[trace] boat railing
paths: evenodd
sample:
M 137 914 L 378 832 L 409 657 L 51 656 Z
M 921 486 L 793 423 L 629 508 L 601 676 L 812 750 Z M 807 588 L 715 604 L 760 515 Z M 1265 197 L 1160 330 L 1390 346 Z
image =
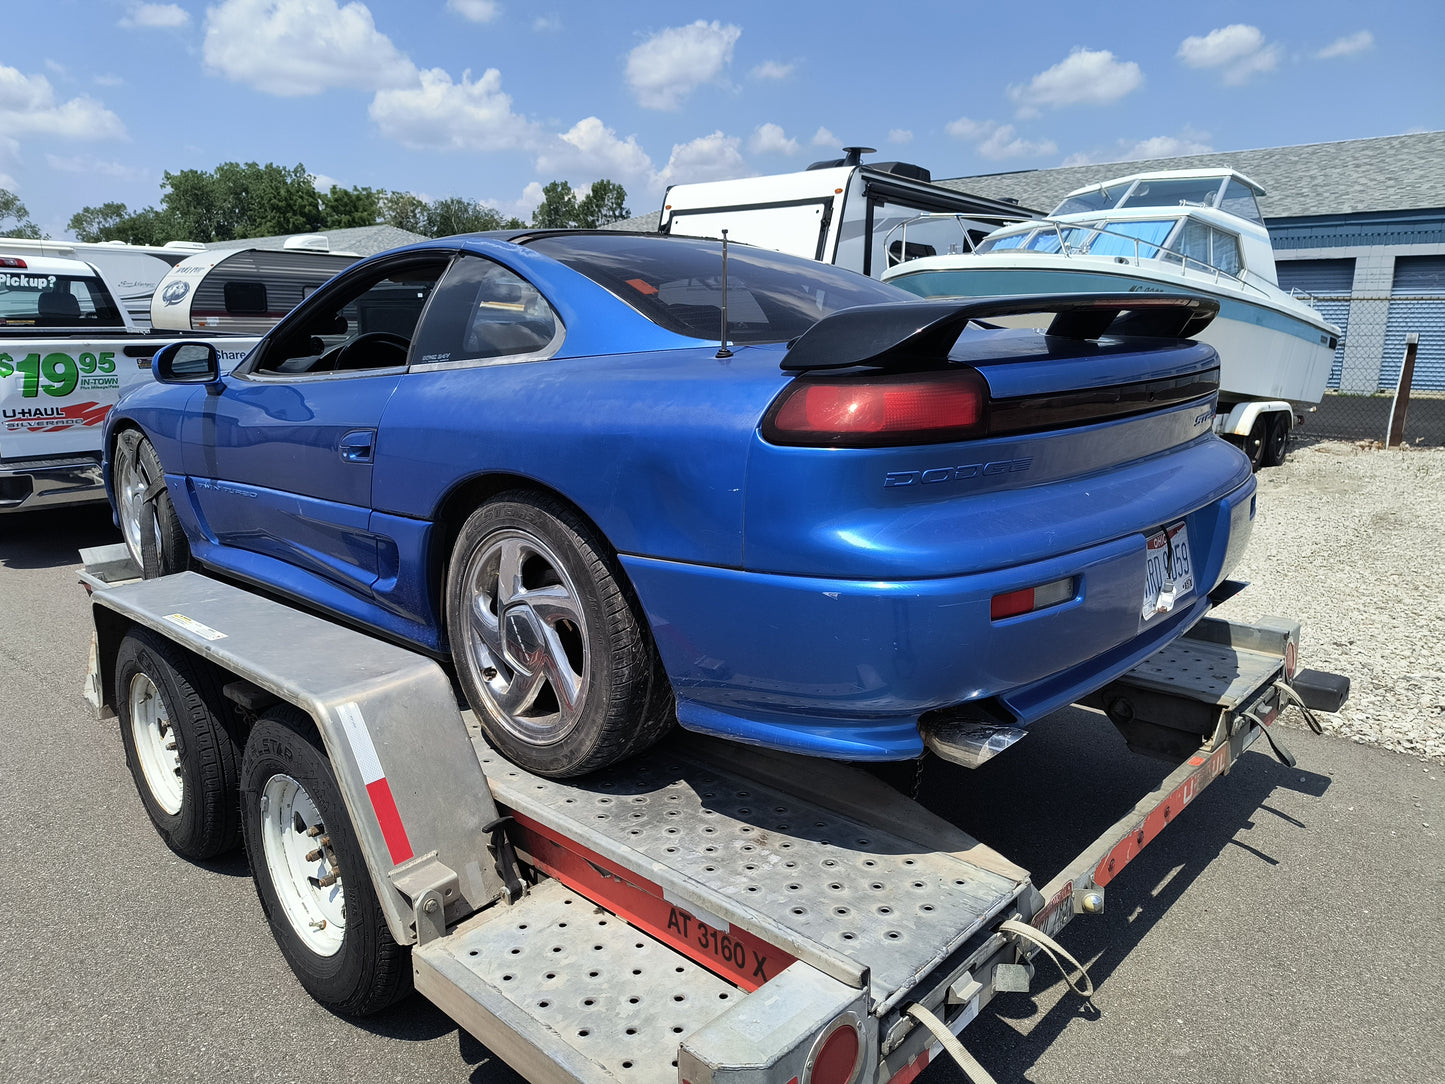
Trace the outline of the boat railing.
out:
M 1046 254 L 1061 254 L 1066 257 L 1087 256 L 1097 236 L 1104 235 L 1132 242 L 1133 257 L 1118 255 L 1112 257 L 1118 262 L 1138 266 L 1145 261 L 1177 262 L 1186 277 L 1192 272 L 1217 283 L 1223 279 L 1268 297 L 1274 284 L 1246 268 L 1231 271 L 1159 243 L 1145 240 L 1100 224 L 1074 221 L 1068 222 L 1050 218 L 1012 218 L 1005 216 L 934 213 L 916 216 L 892 228 L 885 237 L 885 251 L 891 252 L 891 239 L 894 233 L 900 233 L 902 259 L 895 261 L 890 257 L 890 265 L 907 261 L 907 229 L 910 224 L 948 219 L 956 219 L 971 254 L 977 254 L 977 248 L 966 227 L 968 222 L 997 220 L 1005 224 L 1026 223 L 1036 228 L 1052 228 L 1058 240 L 1059 248 Z M 1070 233 L 1085 233 L 1088 239 L 1081 245 L 1072 245 L 1067 238 Z M 1141 256 L 1141 248 L 1153 251 L 1151 255 Z

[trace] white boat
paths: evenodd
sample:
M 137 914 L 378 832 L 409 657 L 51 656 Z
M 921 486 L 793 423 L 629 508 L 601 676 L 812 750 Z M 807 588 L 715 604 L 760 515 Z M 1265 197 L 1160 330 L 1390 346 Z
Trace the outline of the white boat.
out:
M 934 254 L 939 248 L 938 216 L 912 222 L 887 249 L 892 254 L 921 254 L 889 268 L 883 279 L 925 297 L 983 296 L 1080 292 L 1187 292 L 1206 296 L 1219 302 L 1219 315 L 1197 338 L 1216 348 L 1221 360 L 1221 404 L 1275 399 L 1300 404 L 1318 404 L 1326 388 L 1340 331 L 1300 298 L 1278 288 L 1272 248 L 1255 199 L 1265 191 L 1249 178 L 1227 168 L 1141 172 L 1073 191 L 1047 218 L 1010 223 L 974 243 L 962 229 L 951 254 Z M 1282 423 L 1277 454 L 1281 460 L 1289 425 Z M 1275 433 L 1261 421 L 1259 438 Z

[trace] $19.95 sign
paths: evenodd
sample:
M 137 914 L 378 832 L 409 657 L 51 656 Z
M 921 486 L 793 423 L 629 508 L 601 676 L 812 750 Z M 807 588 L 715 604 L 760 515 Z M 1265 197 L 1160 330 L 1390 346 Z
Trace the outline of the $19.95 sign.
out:
M 18 359 L 0 351 L 0 379 L 16 376 L 22 380 L 21 397 L 35 399 L 41 392 L 57 398 L 69 395 L 79 387 L 117 387 L 118 381 L 113 375 L 116 368 L 113 351 L 102 351 L 96 353 L 82 352 L 76 358 L 65 352 L 54 352 L 43 355 L 35 351 Z

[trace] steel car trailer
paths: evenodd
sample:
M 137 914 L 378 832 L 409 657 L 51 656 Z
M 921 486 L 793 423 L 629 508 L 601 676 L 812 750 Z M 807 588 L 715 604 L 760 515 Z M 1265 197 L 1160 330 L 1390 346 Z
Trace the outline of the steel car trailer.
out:
M 864 770 L 687 735 L 603 773 L 567 782 L 533 776 L 491 750 L 435 661 L 194 571 L 143 581 L 118 545 L 83 553 L 95 628 L 86 693 L 103 717 L 113 717 L 121 698 L 168 687 L 167 668 L 210 673 L 243 721 L 297 708 L 314 722 L 390 937 L 409 950 L 414 987 L 530 1081 L 834 1084 L 911 1081 L 947 1048 L 977 1084 L 991 1079 L 956 1038 L 999 991 L 1027 991 L 1035 958 L 1076 914 L 1102 912 L 1110 883 L 1164 827 L 1261 737 L 1288 763 L 1294 762 L 1269 727 L 1290 702 L 1337 710 L 1349 691 L 1346 679 L 1296 670 L 1299 625 L 1282 620 L 1245 625 L 1212 618 L 1093 697 L 1136 749 L 1179 761 L 1169 777 L 1047 884 L 1035 887 L 1026 871 Z M 338 817 L 312 825 L 286 807 L 318 876 L 270 886 L 273 894 L 357 877 L 332 862 Z M 164 648 L 140 654 L 127 687 L 116 690 L 117 658 L 135 639 Z M 288 879 L 252 848 L 255 878 Z M 139 750 L 132 735 L 127 750 L 154 767 L 164 745 Z M 291 778 L 279 769 L 259 801 L 264 821 L 275 780 Z M 249 732 L 252 746 L 273 732 L 258 722 Z M 989 754 L 985 739 L 970 746 L 979 761 Z M 1081 969 L 1075 990 L 1092 990 Z

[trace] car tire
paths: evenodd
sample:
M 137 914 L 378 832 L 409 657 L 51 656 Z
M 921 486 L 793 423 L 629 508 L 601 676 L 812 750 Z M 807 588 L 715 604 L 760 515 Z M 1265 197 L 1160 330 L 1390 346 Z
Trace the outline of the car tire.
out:
M 1262 458 L 1262 467 L 1278 467 L 1286 461 L 1291 433 L 1291 418 L 1282 412 L 1270 415 Z
M 489 742 L 509 760 L 536 774 L 561 778 L 593 772 L 651 746 L 674 721 L 672 698 L 647 627 L 609 548 L 580 516 L 559 500 L 538 494 L 505 493 L 481 506 L 465 521 L 453 549 L 447 575 L 446 612 L 450 646 L 459 680 Z
M 240 840 L 238 797 L 240 751 L 216 668 L 148 629 L 134 629 L 123 637 L 116 656 L 114 696 L 126 758 L 144 807 L 160 835 L 175 852 L 193 861 L 212 858 L 234 849 Z
M 1244 437 L 1241 445 L 1250 463 L 1252 470 L 1256 472 L 1260 469 L 1264 461 L 1269 423 L 1267 416 L 1261 414 L 1256 417 L 1248 435 Z
M 240 771 L 243 836 L 258 897 L 276 941 L 296 977 L 311 996 L 332 1011 L 355 1017 L 383 1010 L 412 990 L 409 949 L 395 942 L 381 908 L 336 778 L 311 718 L 287 704 L 270 710 L 252 726 Z
M 112 484 L 121 530 L 131 556 L 147 579 L 186 570 L 190 565 L 189 545 L 172 503 L 158 456 L 151 442 L 138 431 L 131 428 L 122 433 L 117 440 Z

